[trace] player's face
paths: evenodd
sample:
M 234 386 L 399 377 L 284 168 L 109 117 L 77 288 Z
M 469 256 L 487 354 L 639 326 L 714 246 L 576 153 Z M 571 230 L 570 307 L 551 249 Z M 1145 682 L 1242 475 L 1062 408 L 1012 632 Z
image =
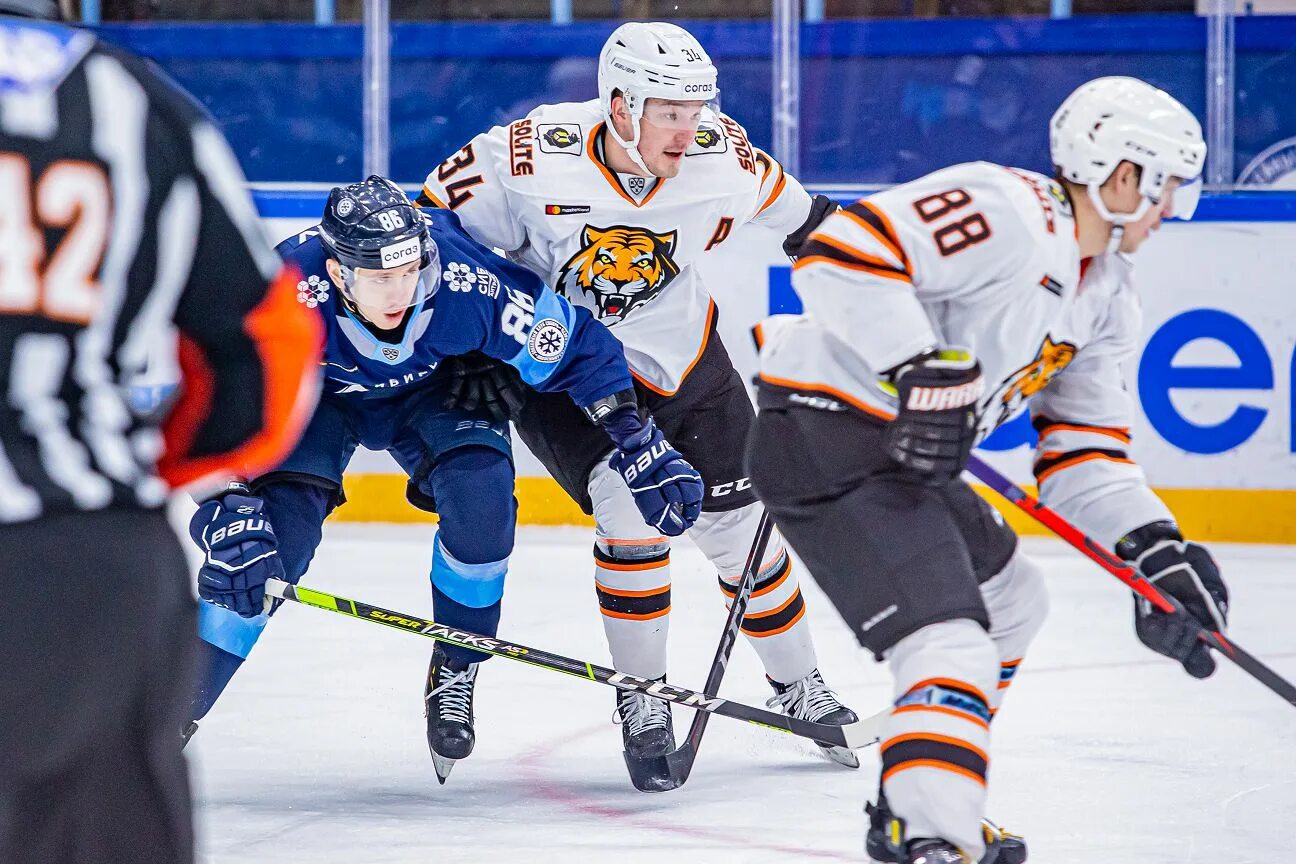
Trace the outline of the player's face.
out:
M 1139 220 L 1125 226 L 1119 247 L 1120 252 L 1135 253 L 1151 234 L 1160 228 L 1162 221 L 1173 213 L 1175 192 L 1180 187 L 1180 179 L 1173 178 L 1168 181 L 1160 202 L 1153 203 Z
M 706 102 L 700 101 L 678 101 L 649 98 L 645 103 L 643 115 L 640 122 L 640 139 L 638 148 L 649 170 L 657 177 L 668 178 L 676 176 L 680 170 L 685 152 L 695 138 Z
M 355 268 L 352 285 L 345 286 L 340 268 L 336 267 L 336 262 L 329 260 L 328 265 L 335 282 L 346 291 L 358 311 L 365 319 L 378 326 L 387 329 L 397 326 L 403 318 L 405 312 L 417 299 L 417 289 L 420 273 L 420 262 L 416 260 L 395 268 L 385 269 Z

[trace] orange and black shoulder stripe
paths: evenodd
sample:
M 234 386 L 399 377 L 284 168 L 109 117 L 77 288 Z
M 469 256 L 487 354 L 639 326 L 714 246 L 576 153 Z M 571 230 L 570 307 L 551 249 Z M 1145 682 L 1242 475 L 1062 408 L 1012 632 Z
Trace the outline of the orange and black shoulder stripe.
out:
M 897 268 L 883 259 L 866 253 L 837 238 L 820 233 L 814 233 L 801 248 L 794 269 L 800 268 L 813 263 L 827 263 L 853 271 L 912 284 L 911 274 L 906 270 Z
M 882 210 L 865 198 L 844 207 L 840 212 L 873 235 L 900 261 L 905 272 L 912 274 L 912 264 L 904 249 L 897 232 L 890 220 Z

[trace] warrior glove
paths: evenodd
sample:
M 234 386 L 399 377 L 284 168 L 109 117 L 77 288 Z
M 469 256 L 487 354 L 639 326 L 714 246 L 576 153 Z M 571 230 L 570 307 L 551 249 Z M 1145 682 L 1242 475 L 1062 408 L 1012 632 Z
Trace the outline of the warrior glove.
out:
M 946 350 L 922 355 L 898 367 L 891 377 L 899 404 L 897 415 L 884 431 L 883 440 L 887 452 L 913 482 L 937 486 L 952 482 L 963 470 L 976 438 L 978 404 L 985 389 L 979 362 L 967 352 Z

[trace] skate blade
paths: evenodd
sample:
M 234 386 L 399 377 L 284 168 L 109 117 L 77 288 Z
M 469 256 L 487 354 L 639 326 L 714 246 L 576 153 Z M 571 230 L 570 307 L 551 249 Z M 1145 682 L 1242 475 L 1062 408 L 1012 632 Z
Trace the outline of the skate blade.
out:
M 198 729 L 198 723 L 195 721 L 190 721 L 182 731 L 182 738 L 181 749 L 183 750 Z
M 440 785 L 444 785 L 454 766 L 458 760 L 442 757 L 432 752 L 432 758 L 436 775 Z
M 831 761 L 848 768 L 856 769 L 860 767 L 860 762 L 857 753 L 852 749 L 843 747 L 826 745 L 819 745 L 822 754 Z

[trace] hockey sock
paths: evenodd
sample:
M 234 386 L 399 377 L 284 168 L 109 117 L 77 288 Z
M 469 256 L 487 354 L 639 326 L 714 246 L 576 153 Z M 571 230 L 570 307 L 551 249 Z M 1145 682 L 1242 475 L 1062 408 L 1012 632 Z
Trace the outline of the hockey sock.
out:
M 993 692 L 998 679 L 999 659 L 991 639 L 979 624 L 965 618 L 931 624 L 900 640 L 887 654 L 894 680 L 895 706 L 882 734 L 882 787 L 893 814 L 905 820 L 908 837 L 943 838 L 970 852 L 977 861 L 985 848 L 980 822 L 984 816 L 990 740 L 989 693 Z
M 805 618 L 805 605 L 792 561 L 780 542 L 758 574 L 741 625 L 741 630 L 757 653 L 769 678 L 781 684 L 790 684 L 806 676 L 816 668 L 817 661 L 808 623 Z M 720 575 L 719 583 L 728 608 L 736 594 L 740 574 Z
M 659 678 L 666 674 L 670 605 L 670 577 L 669 545 L 664 538 L 635 540 L 600 539 L 594 547 L 595 569 L 595 586 L 613 665 L 619 671 L 650 679 Z
M 236 672 L 244 662 L 244 658 L 217 647 L 205 641 L 199 640 L 199 680 L 191 702 L 190 717 L 193 721 L 201 720 L 211 709 Z
M 1041 628 L 1048 611 L 1048 600 L 1043 576 L 1039 567 L 1018 549 L 1002 570 L 984 583 L 980 589 L 991 623 L 990 633 L 1000 660 L 999 676 L 996 688 L 989 693 L 991 714 L 996 714 L 1014 679 L 1030 643 Z
M 502 604 L 500 600 L 483 607 L 468 606 L 456 601 L 433 584 L 433 617 L 439 623 L 453 629 L 459 629 L 486 636 L 493 636 L 497 633 Z M 451 667 L 456 670 L 464 670 L 468 665 L 488 659 L 490 655 L 441 642 L 441 650 L 446 656 Z

